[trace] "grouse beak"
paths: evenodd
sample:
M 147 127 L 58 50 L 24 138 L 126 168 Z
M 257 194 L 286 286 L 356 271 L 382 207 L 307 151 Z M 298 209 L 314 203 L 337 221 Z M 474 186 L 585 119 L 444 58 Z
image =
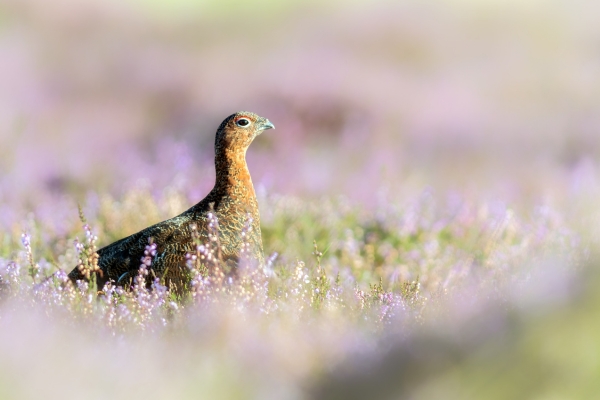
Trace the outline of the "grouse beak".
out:
M 268 119 L 264 119 L 266 120 L 261 124 L 259 129 L 262 134 L 262 131 L 270 129 L 275 129 L 275 127 Z

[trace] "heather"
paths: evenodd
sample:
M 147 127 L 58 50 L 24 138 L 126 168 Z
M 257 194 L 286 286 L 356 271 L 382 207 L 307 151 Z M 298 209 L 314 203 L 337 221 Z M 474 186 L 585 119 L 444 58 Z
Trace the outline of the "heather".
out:
M 47 2 L 6 0 L 0 19 L 0 267 L 0 398 L 258 398 L 262 399 L 457 398 L 594 398 L 598 390 L 597 254 L 598 232 L 598 62 L 594 46 L 600 33 L 585 2 L 521 3 L 442 1 L 351 3 L 259 2 L 255 5 L 185 2 Z M 69 283 L 65 274 L 79 264 L 94 266 L 94 250 L 183 211 L 207 194 L 214 182 L 213 145 L 215 127 L 227 115 L 244 108 L 269 118 L 277 126 L 254 142 L 246 155 L 259 200 L 266 266 L 242 263 L 235 279 L 221 273 L 216 243 L 198 243 L 197 253 L 189 256 L 190 292 L 173 294 L 157 279 L 149 290 L 137 280 L 128 288 Z M 139 273 L 144 277 L 155 253 L 150 242 Z

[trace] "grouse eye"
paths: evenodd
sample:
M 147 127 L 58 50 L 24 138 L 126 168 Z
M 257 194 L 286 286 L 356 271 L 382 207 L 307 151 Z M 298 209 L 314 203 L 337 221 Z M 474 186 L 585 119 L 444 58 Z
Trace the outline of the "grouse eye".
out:
M 250 123 L 251 122 L 247 119 L 245 118 L 241 118 L 236 121 L 236 124 L 241 127 L 245 127 L 249 125 Z

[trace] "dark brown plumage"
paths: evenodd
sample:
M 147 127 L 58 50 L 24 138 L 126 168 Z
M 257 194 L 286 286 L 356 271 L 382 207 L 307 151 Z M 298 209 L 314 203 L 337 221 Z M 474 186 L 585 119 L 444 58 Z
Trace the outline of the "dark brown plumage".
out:
M 186 254 L 195 252 L 195 244 L 191 234 L 191 226 L 196 224 L 201 242 L 208 242 L 208 215 L 212 206 L 219 222 L 219 237 L 223 260 L 229 264 L 238 261 L 243 242 L 241 234 L 249 215 L 252 219 L 251 229 L 245 241 L 250 244 L 250 256 L 262 264 L 264 260 L 258 206 L 250 174 L 245 159 L 246 152 L 253 139 L 265 130 L 274 128 L 270 121 L 253 113 L 247 112 L 239 112 L 226 118 L 216 131 L 215 150 L 216 181 L 214 187 L 204 199 L 180 215 L 149 227 L 139 232 L 111 244 L 99 250 L 98 265 L 102 272 L 97 279 L 99 289 L 110 279 L 120 285 L 131 283 L 138 272 L 145 249 L 151 238 L 158 248 L 150 269 L 154 275 L 162 278 L 176 289 L 182 289 L 187 283 Z M 72 281 L 85 279 L 80 270 L 76 267 L 68 274 Z

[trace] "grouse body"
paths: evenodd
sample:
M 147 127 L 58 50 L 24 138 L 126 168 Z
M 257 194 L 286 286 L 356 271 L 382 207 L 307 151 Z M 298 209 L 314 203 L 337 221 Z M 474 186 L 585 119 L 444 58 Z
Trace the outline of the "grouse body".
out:
M 190 233 L 194 224 L 201 242 L 208 243 L 209 213 L 213 212 L 218 219 L 218 231 L 222 257 L 227 264 L 237 263 L 244 243 L 250 244 L 249 256 L 260 263 L 264 262 L 258 205 L 250 174 L 245 159 L 246 151 L 256 136 L 265 130 L 274 128 L 273 124 L 267 119 L 250 112 L 238 112 L 226 118 L 217 129 L 215 141 L 215 159 L 216 179 L 215 186 L 204 199 L 180 215 L 156 224 L 98 250 L 98 265 L 102 272 L 97 277 L 98 287 L 102 288 L 109 279 L 119 285 L 129 284 L 137 274 L 149 240 L 156 244 L 156 254 L 149 269 L 154 273 L 152 275 L 163 278 L 167 285 L 179 289 L 185 286 L 187 277 L 186 255 L 195 251 L 196 243 Z M 68 274 L 73 282 L 85 278 L 79 268 L 75 268 Z M 242 238 L 242 231 L 248 220 L 252 222 L 245 238 Z

